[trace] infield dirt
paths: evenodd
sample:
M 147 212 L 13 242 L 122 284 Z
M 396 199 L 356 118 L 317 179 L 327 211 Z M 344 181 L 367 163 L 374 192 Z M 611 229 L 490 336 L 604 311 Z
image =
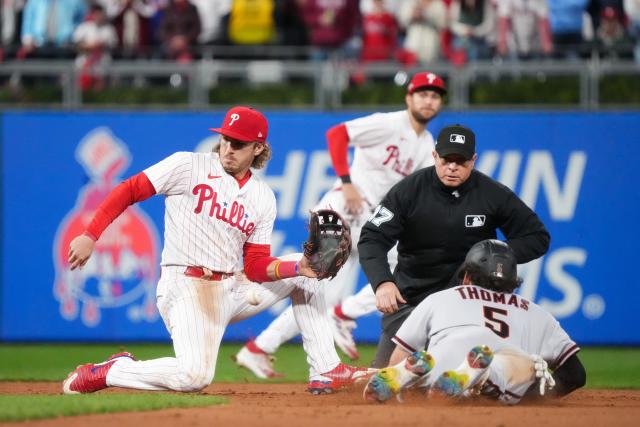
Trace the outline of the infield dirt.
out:
M 7 424 L 18 425 L 79 427 L 90 425 L 94 427 L 108 426 L 129 427 L 201 426 L 214 427 L 267 427 L 271 426 L 286 427 L 303 426 L 338 427 L 381 426 L 390 427 L 417 425 L 445 427 L 472 426 L 506 427 L 553 426 L 585 427 L 604 426 L 637 426 L 640 419 L 640 390 L 580 390 L 560 400 L 525 403 L 510 408 L 484 399 L 464 403 L 426 397 L 417 394 L 407 395 L 403 404 L 395 401 L 384 404 L 374 404 L 363 401 L 360 387 L 329 395 L 313 396 L 305 392 L 303 384 L 225 384 L 210 385 L 201 393 L 226 397 L 230 404 L 203 408 L 175 409 L 69 417 Z M 0 394 L 60 394 L 60 383 L 4 382 L 0 384 Z M 113 388 L 99 393 L 136 393 L 128 390 Z

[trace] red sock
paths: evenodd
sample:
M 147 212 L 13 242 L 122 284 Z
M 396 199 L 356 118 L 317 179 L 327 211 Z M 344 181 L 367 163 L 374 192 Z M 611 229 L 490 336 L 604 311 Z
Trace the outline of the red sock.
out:
M 246 343 L 247 350 L 248 349 L 251 353 L 266 354 L 264 355 L 268 354 L 261 349 L 255 344 L 255 340 L 251 340 Z
M 339 304 L 334 307 L 334 314 L 339 318 L 343 320 L 354 320 L 354 319 L 348 316 L 347 316 L 343 313 L 341 305 Z

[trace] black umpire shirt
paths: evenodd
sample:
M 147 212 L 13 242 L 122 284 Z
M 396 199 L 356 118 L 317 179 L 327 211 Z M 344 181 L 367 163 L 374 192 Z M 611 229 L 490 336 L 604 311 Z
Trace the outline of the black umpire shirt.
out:
M 415 172 L 392 187 L 363 228 L 358 245 L 361 266 L 375 291 L 380 284 L 387 281 L 394 282 L 409 305 L 416 306 L 428 295 L 446 288 L 471 247 L 480 240 L 497 238 L 496 230 L 500 229 L 516 256 L 518 263 L 524 263 L 542 256 L 549 247 L 550 235 L 537 215 L 507 187 L 476 170 L 472 171 L 467 181 L 457 187 L 447 187 L 441 182 L 433 166 Z M 387 259 L 387 252 L 398 242 L 398 265 L 392 275 Z

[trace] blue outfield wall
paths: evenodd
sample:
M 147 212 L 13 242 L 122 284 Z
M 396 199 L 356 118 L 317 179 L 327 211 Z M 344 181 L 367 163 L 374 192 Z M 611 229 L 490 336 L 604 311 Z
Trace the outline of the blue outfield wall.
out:
M 165 340 L 169 337 L 155 308 L 154 295 L 162 242 L 163 200 L 159 196 L 131 208 L 103 235 L 94 257 L 82 272 L 70 272 L 62 267 L 70 239 L 83 227 L 96 205 L 115 184 L 176 151 L 208 150 L 215 139 L 207 128 L 219 125 L 224 113 L 164 113 L 6 112 L 2 114 L 2 284 L 0 339 L 7 341 L 58 340 Z M 639 178 L 635 166 L 640 155 L 640 113 L 523 113 L 487 112 L 483 113 L 442 113 L 429 127 L 434 135 L 446 124 L 462 123 L 476 130 L 479 149 L 478 168 L 514 189 L 527 204 L 537 211 L 551 232 L 552 242 L 548 255 L 521 268 L 524 283 L 519 293 L 550 310 L 580 344 L 639 344 L 640 332 L 634 322 L 639 306 L 637 275 L 632 270 L 639 257 L 635 251 L 640 236 L 634 215 L 640 211 Z M 332 124 L 361 115 L 352 113 L 268 112 L 273 158 L 264 174 L 277 195 L 279 216 L 276 223 L 272 247 L 276 254 L 298 250 L 305 235 L 306 214 L 335 179 L 323 135 Z M 285 304 L 228 328 L 226 339 L 239 341 L 258 334 Z M 361 319 L 355 333 L 359 340 L 376 342 L 379 331 L 378 314 Z M 353 281 L 358 288 L 366 282 L 362 274 Z

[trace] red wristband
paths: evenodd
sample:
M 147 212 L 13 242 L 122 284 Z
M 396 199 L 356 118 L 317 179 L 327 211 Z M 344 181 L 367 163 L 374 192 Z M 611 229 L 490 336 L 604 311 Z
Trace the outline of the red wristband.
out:
M 281 261 L 277 267 L 277 271 L 279 278 L 283 279 L 286 278 L 294 277 L 298 276 L 297 267 L 298 262 L 294 261 Z

